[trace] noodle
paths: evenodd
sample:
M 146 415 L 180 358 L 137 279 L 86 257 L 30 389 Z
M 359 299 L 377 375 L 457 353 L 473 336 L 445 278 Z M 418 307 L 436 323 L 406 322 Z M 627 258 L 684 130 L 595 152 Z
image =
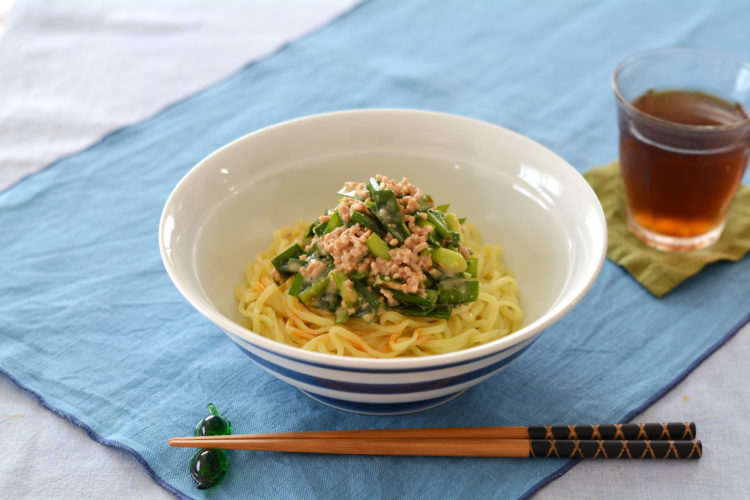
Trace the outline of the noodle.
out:
M 473 249 L 478 260 L 479 297 L 477 301 L 456 307 L 448 320 L 442 319 L 406 316 L 395 310 L 385 310 L 370 324 L 359 318 L 351 318 L 343 324 L 335 324 L 333 313 L 305 307 L 296 297 L 287 294 L 291 279 L 277 286 L 271 276 L 273 269 L 271 259 L 294 243 L 302 241 L 310 223 L 300 222 L 295 225 L 275 231 L 273 244 L 247 265 L 244 281 L 236 286 L 235 293 L 240 313 L 244 316 L 246 328 L 271 339 L 306 350 L 345 356 L 387 358 L 430 355 L 453 352 L 501 338 L 520 328 L 523 316 L 518 300 L 519 292 L 512 272 L 505 268 L 501 259 L 502 249 L 501 245 L 483 245 L 478 230 L 466 223 L 464 237 L 467 246 Z

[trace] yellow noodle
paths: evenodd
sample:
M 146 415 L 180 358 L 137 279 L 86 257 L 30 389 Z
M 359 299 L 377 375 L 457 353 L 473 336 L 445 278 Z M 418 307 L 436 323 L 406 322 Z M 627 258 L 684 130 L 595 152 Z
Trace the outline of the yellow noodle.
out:
M 236 286 L 235 293 L 240 313 L 246 318 L 245 326 L 255 332 L 274 340 L 306 350 L 346 356 L 386 358 L 429 355 L 452 352 L 488 342 L 505 336 L 520 328 L 523 318 L 523 312 L 518 302 L 519 290 L 512 272 L 503 266 L 501 245 L 483 245 L 478 230 L 469 224 L 464 225 L 464 244 L 473 249 L 478 261 L 478 275 L 480 290 L 478 301 L 456 307 L 449 319 L 410 317 L 393 310 L 385 310 L 370 325 L 359 318 L 351 318 L 343 324 L 336 326 L 333 314 L 304 306 L 298 299 L 287 293 L 291 279 L 278 286 L 270 278 L 272 269 L 271 259 L 294 243 L 301 241 L 309 226 L 306 221 L 275 231 L 273 244 L 247 265 L 244 281 Z

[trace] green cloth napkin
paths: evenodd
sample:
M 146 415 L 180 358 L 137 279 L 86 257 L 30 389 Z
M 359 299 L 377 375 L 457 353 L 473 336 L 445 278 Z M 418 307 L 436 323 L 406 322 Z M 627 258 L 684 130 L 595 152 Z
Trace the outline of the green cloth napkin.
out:
M 607 257 L 625 269 L 655 296 L 661 297 L 673 289 L 684 280 L 696 274 L 707 264 L 723 259 L 738 261 L 750 250 L 750 186 L 740 185 L 730 209 L 726 226 L 719 241 L 710 247 L 690 252 L 666 252 L 649 247 L 628 230 L 626 219 L 626 203 L 624 186 L 620 173 L 619 160 L 605 166 L 592 169 L 583 174 L 596 193 L 602 205 L 607 221 L 609 239 Z

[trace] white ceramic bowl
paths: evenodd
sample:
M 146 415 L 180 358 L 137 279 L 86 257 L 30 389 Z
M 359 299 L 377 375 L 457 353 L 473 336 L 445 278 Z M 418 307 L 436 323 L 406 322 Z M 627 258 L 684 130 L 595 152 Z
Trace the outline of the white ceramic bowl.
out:
M 228 144 L 199 163 L 177 185 L 164 207 L 159 232 L 161 253 L 168 274 L 187 301 L 218 326 L 259 366 L 320 402 L 349 411 L 376 414 L 394 414 L 423 410 L 447 401 L 498 372 L 530 346 L 543 330 L 569 312 L 591 287 L 602 266 L 607 245 L 607 230 L 601 206 L 588 184 L 568 163 L 542 146 L 514 132 L 487 123 L 448 114 L 411 110 L 355 110 L 305 117 L 262 129 Z M 232 290 L 243 279 L 245 266 L 261 250 L 271 245 L 274 230 L 302 219 L 311 220 L 336 202 L 336 192 L 346 180 L 365 180 L 376 173 L 408 179 L 478 227 L 485 241 L 504 245 L 504 262 L 516 274 L 525 316 L 524 327 L 505 338 L 458 352 L 425 357 L 394 359 L 362 359 L 309 352 L 271 340 L 242 327 Z

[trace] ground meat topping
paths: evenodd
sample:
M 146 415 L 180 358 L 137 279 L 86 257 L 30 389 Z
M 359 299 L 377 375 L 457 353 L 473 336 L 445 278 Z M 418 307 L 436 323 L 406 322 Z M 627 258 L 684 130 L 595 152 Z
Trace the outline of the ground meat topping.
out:
M 299 272 L 305 279 L 312 280 L 319 276 L 325 269 L 327 267 L 325 262 L 321 260 L 312 260 L 305 266 L 301 268 Z
M 463 244 L 464 243 L 459 243 L 459 251 L 464 258 L 469 258 L 471 255 L 471 249 Z
M 389 189 L 393 191 L 399 199 L 399 203 L 403 213 L 410 214 L 416 212 L 424 195 L 421 190 L 409 182 L 405 177 L 398 183 L 388 177 L 381 175 L 377 175 L 376 178 L 382 184 L 385 189 Z
M 335 207 L 326 211 L 311 225 L 302 242 L 292 246 L 274 258 L 273 279 L 280 283 L 291 277 L 295 278 L 288 290 L 306 305 L 335 313 L 336 323 L 345 322 L 350 315 L 368 322 L 387 308 L 395 308 L 418 316 L 448 318 L 453 307 L 478 300 L 478 281 L 465 271 L 470 264 L 476 270 L 476 263 L 470 262 L 471 250 L 463 244 L 461 220 L 444 206 L 438 210 L 430 197 L 403 177 L 399 182 L 378 174 L 367 183 L 346 182 Z
M 282 281 L 282 277 L 279 272 L 275 269 L 274 268 L 271 272 L 271 278 L 278 284 L 280 284 Z
M 351 182 L 346 182 L 344 185 L 344 190 L 352 193 L 358 198 L 366 200 L 370 198 L 369 192 L 367 191 L 365 183 Z
M 420 255 L 409 248 L 402 247 L 391 249 L 389 253 L 391 259 L 387 261 L 381 258 L 374 259 L 370 265 L 370 276 L 374 278 L 380 275 L 388 276 L 394 280 L 404 282 L 401 284 L 394 284 L 392 287 L 404 292 L 424 296 L 424 284 L 425 276 L 424 271 L 428 270 L 432 267 L 432 263 L 430 255 Z M 426 243 L 422 242 L 426 247 Z
M 404 292 L 425 296 L 425 272 L 433 266 L 429 253 L 420 255 L 422 251 L 428 248 L 427 237 L 434 228 L 428 224 L 421 228 L 415 222 L 417 216 L 425 220 L 426 214 L 411 215 L 416 213 L 424 196 L 421 190 L 403 178 L 399 183 L 383 175 L 376 175 L 376 179 L 383 189 L 390 189 L 398 198 L 400 212 L 411 234 L 401 245 L 394 235 L 387 233 L 382 239 L 391 247 L 389 251 L 390 259 L 374 258 L 367 247 L 367 240 L 373 232 L 357 223 L 348 227 L 342 226 L 321 237 L 316 238 L 318 250 L 324 255 L 332 256 L 334 263 L 334 267 L 348 274 L 368 272 L 371 281 L 380 275 L 399 281 L 393 286 Z M 352 212 L 370 213 L 366 203 L 359 199 L 344 195 L 335 209 L 345 226 L 350 222 Z M 364 200 L 370 199 L 369 193 L 364 183 L 346 182 L 343 190 Z M 320 265 L 307 264 L 303 277 L 307 278 L 314 272 L 322 272 Z M 319 217 L 320 223 L 328 223 L 331 219 L 330 215 L 324 215 Z M 392 301 L 392 294 L 384 294 L 387 300 Z
M 371 232 L 369 229 L 365 230 L 358 223 L 348 228 L 342 226 L 335 229 L 321 238 L 317 244 L 320 251 L 325 255 L 330 255 L 334 261 L 334 267 L 339 269 L 348 274 L 355 272 L 361 260 L 370 253 L 365 242 Z
M 367 212 L 367 208 L 366 204 L 359 200 L 352 198 L 348 197 L 344 197 L 337 206 L 336 209 L 338 211 L 339 215 L 344 223 L 348 223 L 351 217 L 351 213 L 355 211 L 362 212 Z

